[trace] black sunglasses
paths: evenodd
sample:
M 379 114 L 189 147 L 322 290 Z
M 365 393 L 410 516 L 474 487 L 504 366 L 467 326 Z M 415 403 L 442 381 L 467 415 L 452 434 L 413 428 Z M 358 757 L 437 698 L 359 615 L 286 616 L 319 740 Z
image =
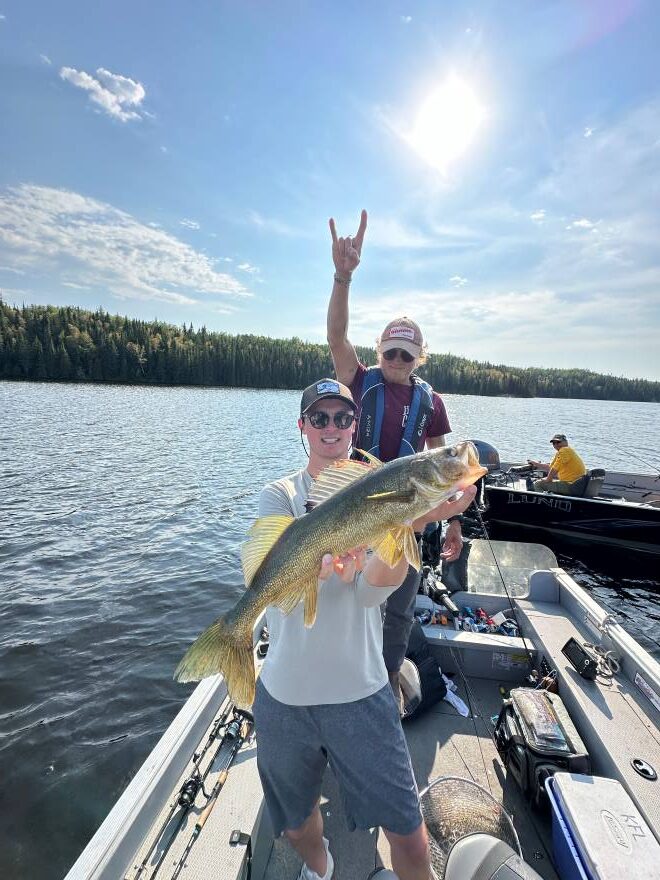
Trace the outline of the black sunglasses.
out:
M 329 424 L 330 416 L 327 412 L 321 411 L 316 411 L 312 413 L 304 415 L 303 418 L 307 418 L 312 427 L 316 429 L 323 429 Z M 353 424 L 356 415 L 352 412 L 343 411 L 334 413 L 332 418 L 335 426 L 339 429 L 346 429 Z
M 395 359 L 397 352 L 398 352 L 402 360 L 407 363 L 410 363 L 414 361 L 414 356 L 408 352 L 402 349 L 398 348 L 394 348 L 386 351 L 382 353 L 383 358 L 388 361 L 391 361 Z

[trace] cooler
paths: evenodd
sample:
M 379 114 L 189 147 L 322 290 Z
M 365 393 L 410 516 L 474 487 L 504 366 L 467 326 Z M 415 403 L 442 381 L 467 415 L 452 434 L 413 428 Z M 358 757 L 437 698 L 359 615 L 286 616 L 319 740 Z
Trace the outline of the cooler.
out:
M 564 880 L 660 880 L 660 845 L 624 788 L 618 781 L 600 777 L 559 772 L 545 781 L 553 813 L 553 849 L 558 872 Z

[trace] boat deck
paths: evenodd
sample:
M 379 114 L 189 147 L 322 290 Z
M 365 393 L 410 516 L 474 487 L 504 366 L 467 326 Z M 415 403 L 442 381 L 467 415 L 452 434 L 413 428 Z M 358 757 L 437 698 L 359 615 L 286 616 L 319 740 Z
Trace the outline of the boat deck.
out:
M 457 776 L 472 780 L 491 792 L 512 817 L 526 861 L 546 880 L 558 880 L 550 859 L 551 847 L 549 817 L 532 811 L 514 782 L 507 778 L 489 731 L 491 717 L 499 712 L 503 700 L 496 681 L 469 677 L 470 699 L 474 717 L 462 717 L 449 703 L 442 701 L 417 719 L 413 718 L 404 724 L 419 789 L 441 776 Z M 177 874 L 177 869 L 200 812 L 200 807 L 191 810 L 181 831 L 156 875 L 156 880 L 178 876 L 187 880 L 239 876 L 245 853 L 245 847 L 227 847 L 226 842 L 234 829 L 249 831 L 258 823 L 261 793 L 256 766 L 256 745 L 253 741 L 242 749 L 229 775 L 219 802 Z M 391 867 L 388 841 L 379 830 L 347 832 L 340 792 L 332 771 L 328 768 L 323 784 L 321 810 L 335 863 L 334 880 L 365 880 L 377 864 Z M 267 818 L 253 844 L 261 850 L 254 853 L 253 876 L 271 880 L 296 880 L 301 861 L 285 839 L 271 840 Z M 152 877 L 160 848 L 153 853 L 139 853 L 125 878 L 145 880 Z M 470 706 L 464 682 L 457 675 L 458 695 Z M 213 785 L 213 769 L 208 778 L 207 789 Z M 160 826 L 164 817 L 162 813 L 155 825 Z M 161 838 L 167 841 L 169 830 Z M 383 747 L 374 741 L 374 748 Z
M 471 779 L 490 791 L 497 800 L 502 802 L 513 821 L 519 836 L 525 858 L 545 880 L 558 880 L 548 855 L 551 848 L 548 817 L 532 812 L 512 779 L 507 782 L 504 770 L 486 725 L 490 725 L 490 717 L 498 713 L 502 702 L 497 682 L 489 679 L 468 679 L 475 718 L 463 718 L 444 700 L 423 715 L 404 724 L 418 785 L 421 789 L 440 776 L 458 776 Z M 322 808 L 325 826 L 335 861 L 334 880 L 354 880 L 367 877 L 377 863 L 390 866 L 388 842 L 383 834 L 364 832 L 348 833 L 345 828 L 339 791 L 332 773 L 328 771 L 324 780 Z M 274 844 L 264 880 L 293 880 L 301 862 L 286 841 L 280 840 Z M 465 688 L 457 675 L 458 695 L 467 703 Z

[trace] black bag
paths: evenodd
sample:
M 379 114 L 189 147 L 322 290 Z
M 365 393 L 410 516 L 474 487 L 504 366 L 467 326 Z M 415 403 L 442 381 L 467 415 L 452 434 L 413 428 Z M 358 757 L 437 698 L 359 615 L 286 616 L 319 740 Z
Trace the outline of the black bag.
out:
M 424 711 L 444 698 L 447 689 L 437 662 L 432 653 L 425 636 L 421 624 L 415 619 L 409 638 L 405 659 L 400 674 L 400 682 L 404 698 L 404 712 L 402 717 L 405 720 Z
M 523 792 L 537 808 L 546 802 L 545 779 L 559 771 L 583 774 L 589 774 L 591 770 L 589 755 L 560 697 L 549 691 L 517 688 L 510 691 L 510 699 L 505 701 L 499 715 L 495 729 L 495 737 L 499 753 L 507 769 L 515 779 Z

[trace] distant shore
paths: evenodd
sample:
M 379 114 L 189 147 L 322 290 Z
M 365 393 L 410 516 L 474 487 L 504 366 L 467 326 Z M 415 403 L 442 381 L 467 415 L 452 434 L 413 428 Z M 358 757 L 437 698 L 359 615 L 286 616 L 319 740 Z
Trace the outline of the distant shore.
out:
M 322 376 L 333 376 L 333 365 L 328 346 L 296 339 L 280 339 L 246 334 L 235 335 L 187 326 L 178 327 L 158 321 L 144 322 L 98 310 L 94 312 L 72 307 L 40 306 L 12 306 L 0 300 L 0 380 L 96 383 L 143 386 L 272 389 L 300 389 Z M 648 402 L 660 403 L 660 382 L 611 376 L 581 369 L 520 368 L 471 360 L 451 354 L 429 354 L 427 361 L 417 372 L 441 393 L 494 397 L 571 399 Z M 366 365 L 375 363 L 375 350 L 356 346 L 357 355 Z

